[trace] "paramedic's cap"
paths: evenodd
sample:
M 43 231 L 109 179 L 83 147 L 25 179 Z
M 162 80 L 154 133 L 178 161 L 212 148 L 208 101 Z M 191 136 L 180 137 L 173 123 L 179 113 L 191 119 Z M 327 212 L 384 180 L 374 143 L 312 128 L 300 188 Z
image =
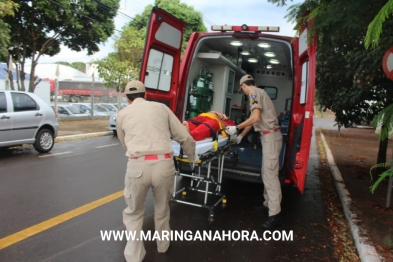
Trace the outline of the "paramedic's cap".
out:
M 244 75 L 240 80 L 240 85 L 243 83 L 248 80 L 254 80 L 254 78 L 250 75 Z
M 143 83 L 139 81 L 133 80 L 128 83 L 125 88 L 125 94 L 131 94 L 142 93 L 146 92 L 146 91 L 145 87 Z

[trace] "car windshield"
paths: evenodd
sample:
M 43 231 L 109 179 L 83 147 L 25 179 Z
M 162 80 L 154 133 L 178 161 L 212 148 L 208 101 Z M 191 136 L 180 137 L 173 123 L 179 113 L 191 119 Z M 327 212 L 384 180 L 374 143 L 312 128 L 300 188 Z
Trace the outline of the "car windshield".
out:
M 64 106 L 73 114 L 79 114 L 81 113 L 80 109 L 77 108 L 73 106 Z
M 94 109 L 98 111 L 99 112 L 109 112 L 109 110 L 102 106 L 98 105 L 94 105 Z
M 110 111 L 114 110 L 114 107 L 111 105 L 105 104 L 101 104 L 101 106 L 102 106 L 109 110 Z

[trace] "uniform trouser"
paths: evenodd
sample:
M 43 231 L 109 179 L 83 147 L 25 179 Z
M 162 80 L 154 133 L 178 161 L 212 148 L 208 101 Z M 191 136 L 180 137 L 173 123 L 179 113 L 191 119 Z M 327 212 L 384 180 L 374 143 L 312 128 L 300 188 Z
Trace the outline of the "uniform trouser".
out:
M 262 151 L 262 178 L 264 185 L 264 205 L 269 208 L 269 216 L 273 216 L 281 212 L 281 198 L 282 200 L 281 185 L 279 179 L 279 157 L 282 146 L 282 135 L 279 131 L 269 134 L 265 134 L 261 136 Z
M 127 206 L 123 211 L 123 221 L 127 231 L 136 232 L 137 238 L 141 239 L 140 234 L 142 230 L 144 215 L 144 204 L 147 192 L 151 186 L 154 195 L 155 223 L 155 230 L 162 236 L 161 232 L 164 231 L 170 232 L 169 219 L 170 221 L 170 213 L 169 204 L 170 196 L 174 189 L 174 179 L 175 171 L 174 164 L 172 159 L 164 160 L 129 160 L 127 166 L 124 195 Z M 144 246 L 143 241 L 133 241 L 129 240 L 125 248 L 124 253 L 127 262 L 138 262 L 142 261 L 146 253 Z M 170 244 L 169 240 L 165 239 L 157 240 L 158 252 L 166 252 Z M 155 232 L 151 232 L 152 237 Z

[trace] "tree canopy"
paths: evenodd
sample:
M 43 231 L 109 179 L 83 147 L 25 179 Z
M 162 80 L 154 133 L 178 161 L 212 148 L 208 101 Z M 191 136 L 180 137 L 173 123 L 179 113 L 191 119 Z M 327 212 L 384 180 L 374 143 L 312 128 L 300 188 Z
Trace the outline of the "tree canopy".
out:
M 114 47 L 115 51 L 102 60 L 97 61 L 100 74 L 103 78 L 106 86 L 115 87 L 119 90 L 124 90 L 126 83 L 132 79 L 136 79 L 139 77 L 139 73 L 146 34 L 146 27 L 148 23 L 153 5 L 148 5 L 141 14 L 136 15 L 135 17 L 128 25 L 124 26 L 121 34 L 115 37 L 115 43 Z M 194 10 L 194 8 L 185 4 L 180 2 L 180 0 L 156 0 L 155 5 L 165 10 L 180 19 L 188 23 L 188 26 L 185 31 L 184 39 L 188 40 L 192 32 L 197 31 L 202 32 L 206 31 L 206 27 L 204 26 L 201 13 Z
M 10 16 L 12 17 L 14 16 L 14 12 L 18 5 L 13 2 L 14 1 L 8 0 L 0 0 L 0 60 L 1 60 L 5 61 L 5 57 L 6 57 L 8 53 L 7 49 L 9 44 L 10 36 L 10 28 L 8 23 L 7 23 L 3 20 L 6 16 Z
M 109 54 L 106 58 L 96 61 L 100 75 L 104 79 L 106 87 L 116 87 L 117 91 L 123 91 L 127 82 L 133 79 L 137 79 L 139 75 L 139 71 L 144 44 L 144 41 L 146 30 L 142 29 L 138 30 L 131 27 L 124 27 L 120 36 L 116 37 L 115 45 L 114 46 L 115 52 Z
M 4 21 L 10 25 L 11 32 L 10 45 L 8 49 L 13 58 L 20 63 L 20 76 L 23 90 L 25 89 L 23 85 L 25 77 L 24 66 L 26 59 L 32 59 L 32 64 L 30 74 L 35 76 L 35 68 L 39 59 L 43 55 L 53 56 L 60 52 L 60 43 L 75 51 L 87 50 L 88 56 L 99 50 L 98 44 L 105 42 L 114 31 L 114 18 L 119 5 L 119 0 L 81 1 L 59 0 L 35 0 L 33 1 L 17 1 L 19 8 L 15 13 L 15 17 L 5 17 Z M 34 81 L 34 77 L 31 77 L 29 91 L 33 92 L 35 87 Z
M 181 0 L 155 0 L 155 5 L 187 23 L 184 33 L 184 41 L 188 42 L 190 35 L 194 32 L 206 32 L 207 30 L 203 22 L 202 14 L 194 9 L 193 7 L 186 4 L 179 1 Z M 150 15 L 153 5 L 147 5 L 142 14 L 136 15 L 133 20 L 129 24 L 129 26 L 139 29 L 146 27 L 149 21 Z
M 317 33 L 317 89 L 316 98 L 319 104 L 325 106 L 336 113 L 336 120 L 339 126 L 349 126 L 354 123 L 369 122 L 382 110 L 393 103 L 393 90 L 391 86 L 392 82 L 384 73 L 382 67 L 382 59 L 384 54 L 393 42 L 393 23 L 391 19 L 385 21 L 384 34 L 380 34 L 379 45 L 372 50 L 366 50 L 364 45 L 367 31 L 372 20 L 378 15 L 383 21 L 389 11 L 383 10 L 387 0 L 350 0 L 346 1 L 334 0 L 308 0 L 303 3 L 291 6 L 287 18 L 291 21 L 295 21 L 300 29 L 300 21 L 306 10 L 311 10 L 306 19 L 312 21 L 310 34 Z M 387 140 L 381 141 L 377 162 L 385 162 L 386 156 Z M 286 4 L 286 0 L 268 0 L 279 5 Z

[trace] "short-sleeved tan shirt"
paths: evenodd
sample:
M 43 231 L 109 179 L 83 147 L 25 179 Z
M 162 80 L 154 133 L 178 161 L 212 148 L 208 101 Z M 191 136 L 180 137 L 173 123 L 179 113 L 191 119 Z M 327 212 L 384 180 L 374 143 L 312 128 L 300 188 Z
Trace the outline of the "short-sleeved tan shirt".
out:
M 179 120 L 167 106 L 161 103 L 148 101 L 142 98 L 137 98 L 130 105 L 123 109 L 117 114 L 116 123 L 117 136 L 126 150 L 126 156 L 131 157 L 138 157 L 146 155 L 152 155 L 173 154 L 172 143 L 171 138 L 180 144 L 189 160 L 193 161 L 195 157 L 195 142 L 189 133 Z
M 264 90 L 260 88 L 255 87 L 249 92 L 250 107 L 250 111 L 257 108 L 261 110 L 261 120 L 253 124 L 255 131 L 262 131 L 273 130 L 277 128 L 280 128 L 275 108 L 273 103 L 268 95 Z

